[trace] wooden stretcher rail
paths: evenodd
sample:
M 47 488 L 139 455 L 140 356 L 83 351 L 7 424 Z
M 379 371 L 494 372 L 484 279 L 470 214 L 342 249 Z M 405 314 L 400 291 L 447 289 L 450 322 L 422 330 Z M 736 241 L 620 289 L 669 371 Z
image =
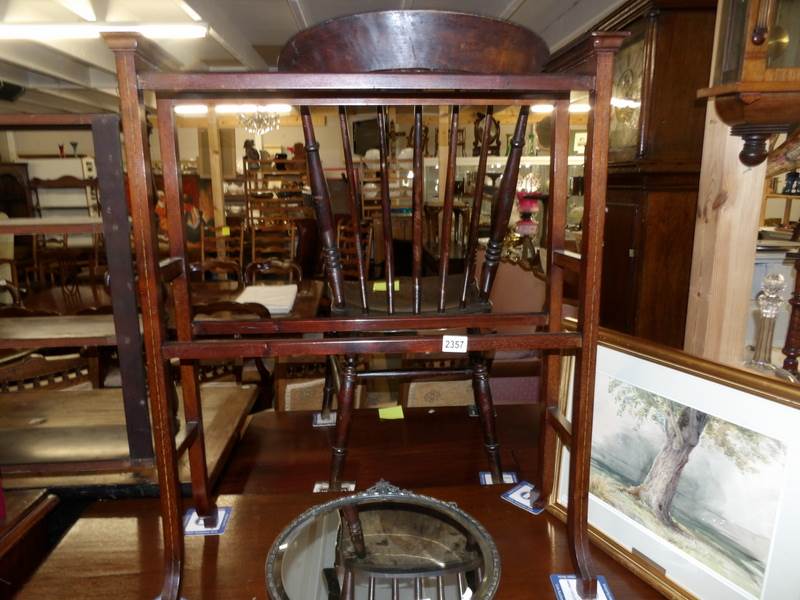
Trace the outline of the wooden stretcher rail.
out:
M 581 258 L 579 254 L 572 252 L 563 250 L 559 250 L 553 252 L 553 261 L 555 265 L 567 270 L 577 273 L 579 273 L 581 268 Z
M 16 475 L 46 475 L 76 473 L 107 473 L 141 471 L 151 468 L 155 462 L 151 459 L 133 461 L 127 459 L 111 459 L 107 460 L 85 461 L 71 461 L 40 463 L 16 464 L 2 464 L 2 472 L 4 477 Z
M 97 234 L 103 232 L 103 223 L 101 217 L 65 217 L 28 218 L 14 218 L 0 220 L 0 233 L 5 233 L 21 235 L 42 234 L 75 234 L 88 233 Z
M 202 320 L 193 322 L 193 333 L 198 336 L 243 334 L 260 335 L 280 333 L 334 333 L 368 331 L 415 331 L 428 329 L 459 328 L 531 327 L 547 325 L 548 321 L 547 312 L 529 313 L 453 315 L 448 316 L 438 315 L 423 316 L 419 315 L 384 317 L 356 317 L 300 319 L 246 320 Z
M 183 258 L 179 257 L 173 257 L 160 260 L 159 267 L 161 277 L 164 282 L 170 282 L 182 275 L 184 271 Z
M 196 421 L 191 421 L 186 423 L 184 437 L 178 445 L 176 451 L 179 457 L 183 455 L 190 446 L 197 438 L 199 431 L 199 423 Z
M 440 352 L 442 348 L 442 336 L 396 336 L 398 337 L 304 339 L 300 338 L 280 339 L 218 340 L 197 340 L 190 342 L 170 342 L 163 345 L 162 356 L 166 359 L 196 360 L 207 359 L 223 359 L 299 355 L 320 356 L 350 354 L 379 353 L 391 354 Z M 578 349 L 582 344 L 582 336 L 578 333 L 536 333 L 532 334 L 488 335 L 468 335 L 468 350 L 477 351 L 535 349 L 546 348 L 560 350 Z
M 594 76 L 554 74 L 506 75 L 406 73 L 248 73 L 168 73 L 151 71 L 139 74 L 140 89 L 158 91 L 160 96 L 185 97 L 207 94 L 203 101 L 210 101 L 215 97 L 223 99 L 232 95 L 242 99 L 242 94 L 254 94 L 260 92 L 283 93 L 284 97 L 305 97 L 332 100 L 341 105 L 344 99 L 369 97 L 386 99 L 393 96 L 413 99 L 434 96 L 456 100 L 481 95 L 484 99 L 502 97 L 524 98 L 528 95 L 568 93 L 572 91 L 589 91 L 595 88 Z
M 73 128 L 79 126 L 90 127 L 98 118 L 109 115 L 94 113 L 80 114 L 67 113 L 63 114 L 20 114 L 0 115 L 0 129 L 9 129 L 20 128 L 29 129 L 38 127 L 51 129 L 55 128 L 68 127 Z
M 547 410 L 548 423 L 553 427 L 563 444 L 569 448 L 572 442 L 572 427 L 571 425 L 557 407 L 551 405 Z

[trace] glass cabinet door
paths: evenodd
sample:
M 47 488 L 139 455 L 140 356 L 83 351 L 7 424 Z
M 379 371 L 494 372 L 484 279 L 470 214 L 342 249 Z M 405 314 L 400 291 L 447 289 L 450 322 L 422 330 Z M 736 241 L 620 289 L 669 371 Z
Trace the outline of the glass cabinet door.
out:
M 773 23 L 769 30 L 768 37 L 768 58 L 767 62 L 768 68 L 800 68 L 800 0 L 776 0 Z
M 740 78 L 743 58 L 747 35 L 745 31 L 747 22 L 748 0 L 724 0 L 720 5 L 722 27 L 720 45 L 717 56 L 715 68 L 714 85 L 734 82 Z

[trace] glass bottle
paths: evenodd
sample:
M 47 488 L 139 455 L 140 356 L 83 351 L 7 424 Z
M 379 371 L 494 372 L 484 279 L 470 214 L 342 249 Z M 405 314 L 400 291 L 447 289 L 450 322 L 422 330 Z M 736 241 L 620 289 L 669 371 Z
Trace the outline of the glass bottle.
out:
M 757 326 L 757 332 L 756 343 L 753 358 L 745 363 L 746 367 L 793 382 L 797 382 L 796 378 L 789 372 L 772 364 L 771 360 L 776 318 L 781 307 L 785 301 L 781 296 L 786 286 L 784 278 L 780 273 L 769 273 L 762 282 L 762 291 L 758 294 L 757 299 L 760 314 Z

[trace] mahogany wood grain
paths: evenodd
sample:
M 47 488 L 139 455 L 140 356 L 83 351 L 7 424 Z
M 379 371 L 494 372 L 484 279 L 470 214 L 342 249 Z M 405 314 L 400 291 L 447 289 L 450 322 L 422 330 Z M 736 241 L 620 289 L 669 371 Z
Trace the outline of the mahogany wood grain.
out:
M 614 55 L 621 42 L 621 38 L 601 37 L 595 40 L 593 60 L 597 75 L 597 87 L 590 97 L 592 108 L 589 118 L 587 146 L 596 149 L 585 158 L 585 189 L 582 246 L 581 252 L 583 267 L 579 280 L 579 300 L 578 329 L 583 334 L 582 347 L 576 356 L 574 397 L 571 422 L 573 430 L 569 471 L 569 510 L 567 518 L 570 551 L 579 581 L 578 590 L 581 597 L 590 598 L 596 593 L 596 580 L 588 541 L 588 501 L 590 460 L 599 310 L 599 290 L 601 280 L 603 233 L 608 154 L 607 150 Z
M 442 347 L 442 336 L 394 336 L 384 337 L 379 335 L 374 337 L 315 339 L 312 344 L 307 340 L 292 338 L 270 338 L 239 340 L 198 340 L 194 342 L 165 342 L 162 353 L 165 358 L 176 358 L 184 360 L 200 360 L 212 358 L 230 359 L 240 357 L 256 357 L 298 355 L 323 356 L 352 353 L 391 354 L 439 352 Z M 551 348 L 555 349 L 574 350 L 582 345 L 581 334 L 561 332 L 553 333 L 542 332 L 530 334 L 492 334 L 467 336 L 467 343 L 470 350 L 478 351 Z
M 42 488 L 28 490 L 4 491 L 6 511 L 0 533 L 0 579 L 2 583 L 1 596 L 7 598 L 13 597 L 38 566 L 45 558 L 50 548 L 47 537 L 51 514 L 58 505 L 59 499 Z
M 560 330 L 563 313 L 564 287 L 564 267 L 558 259 L 564 254 L 567 198 L 569 191 L 567 186 L 569 134 L 569 122 L 568 101 L 557 101 L 554 108 L 550 172 L 550 185 L 546 218 L 546 235 L 548 249 L 546 291 L 546 309 L 549 315 L 547 330 L 552 332 Z M 543 423 L 540 428 L 539 447 L 541 459 L 538 487 L 540 494 L 537 506 L 543 508 L 550 496 L 554 483 L 554 475 L 556 464 L 554 430 Z M 559 400 L 558 396 L 561 380 L 561 353 L 544 350 L 543 354 L 540 396 L 545 406 L 542 418 L 546 419 L 550 409 L 557 409 Z M 576 272 L 580 270 L 580 260 L 573 260 Z
M 442 407 L 430 415 L 428 409 L 406 409 L 404 420 L 381 421 L 374 410 L 355 410 L 347 465 L 361 490 L 383 478 L 399 486 L 457 504 L 485 526 L 499 548 L 503 568 L 497 599 L 552 598 L 551 573 L 571 573 L 565 525 L 546 512 L 536 518 L 499 499 L 499 488 L 477 486 L 477 471 L 485 467 L 481 447 L 462 442 L 482 435 L 478 419 L 468 417 L 463 407 Z M 267 598 L 264 577 L 264 562 L 269 546 L 281 530 L 302 511 L 331 497 L 310 492 L 311 485 L 325 474 L 329 464 L 329 430 L 309 428 L 309 412 L 262 412 L 254 416 L 220 482 L 219 505 L 233 507 L 232 517 L 224 537 L 187 537 L 184 597 L 200 600 L 216 598 Z M 56 595 L 97 600 L 112 596 L 121 600 L 148 598 L 158 594 L 161 570 L 158 501 L 150 499 L 94 503 L 68 533 L 20 593 L 20 600 L 48 600 Z M 522 479 L 534 480 L 537 461 L 536 433 L 540 410 L 538 406 L 497 406 L 497 428 L 504 442 L 506 467 L 516 469 Z M 663 597 L 603 553 L 598 553 L 597 565 L 618 600 L 655 600 Z M 428 460 L 432 456 L 448 456 L 447 462 Z
M 135 94 L 149 88 L 157 92 L 161 102 L 176 102 L 180 97 L 196 99 L 198 92 L 206 92 L 210 103 L 229 97 L 284 99 L 299 105 L 308 154 L 309 175 L 334 309 L 344 309 L 346 304 L 330 206 L 330 200 L 309 107 L 318 104 L 413 105 L 519 104 L 520 114 L 493 221 L 490 247 L 481 277 L 481 301 L 489 298 L 499 253 L 513 202 L 529 107 L 535 99 L 566 100 L 570 90 L 588 89 L 593 103 L 587 161 L 587 187 L 579 333 L 549 332 L 469 335 L 469 351 L 478 352 L 500 349 L 578 350 L 576 393 L 573 416 L 574 440 L 570 476 L 568 535 L 573 562 L 581 580 L 581 593 L 589 596 L 594 590 L 586 530 L 586 506 L 597 317 L 596 291 L 599 287 L 609 109 L 613 55 L 624 36 L 613 34 L 596 34 L 590 40 L 592 56 L 580 75 L 480 75 L 433 73 L 261 73 L 207 74 L 155 73 L 151 62 L 136 71 L 137 55 L 141 42 L 136 36 L 111 38 L 117 59 L 123 120 L 126 125 L 127 148 L 140 267 L 155 272 L 155 265 L 149 262 L 156 254 L 151 215 L 148 211 L 149 157 L 141 126 L 143 111 Z M 208 358 L 297 354 L 317 355 L 432 352 L 441 349 L 441 336 L 379 335 L 368 337 L 310 339 L 274 337 L 236 340 L 201 340 L 165 342 L 158 293 L 141 273 L 143 297 L 156 431 L 169 424 L 169 396 L 159 387 L 164 359 L 177 358 L 187 361 Z M 180 503 L 173 493 L 175 448 L 170 438 L 157 435 L 162 480 L 165 547 L 165 573 L 162 597 L 175 598 L 180 592 L 183 549 L 179 526 Z M 349 426 L 342 424 L 334 448 L 342 448 Z M 379 132 L 386 137 L 385 109 L 379 108 Z M 388 310 L 391 315 L 393 288 L 390 280 Z M 385 142 L 381 144 L 384 164 L 387 152 Z M 388 209 L 388 193 L 384 195 L 384 210 Z
M 391 202 L 389 182 L 389 173 L 388 156 L 389 152 L 387 132 L 388 126 L 385 107 L 379 105 L 377 112 L 380 164 L 381 216 L 384 246 L 384 265 L 386 288 L 386 311 L 390 316 L 395 312 L 394 298 L 394 271 L 395 267 L 392 225 Z
M 549 54 L 546 44 L 529 29 L 504 21 L 451 11 L 397 10 L 354 14 L 330 20 L 295 34 L 282 50 L 278 60 L 279 71 L 332 73 L 393 72 L 416 71 L 424 64 L 425 70 L 448 73 L 534 73 L 540 71 Z M 436 43 L 414 44 L 411 40 L 436 40 Z M 487 38 L 492 39 L 492 52 L 487 52 Z
M 412 183 L 412 269 L 413 303 L 412 311 L 416 314 L 421 313 L 422 301 L 422 286 L 421 282 L 422 270 L 423 227 L 424 195 L 424 160 L 422 106 L 414 106 L 413 145 L 413 162 L 412 167 L 414 177 Z
M 511 148 L 505 166 L 496 203 L 493 207 L 490 237 L 486 247 L 485 258 L 478 287 L 482 298 L 488 300 L 496 274 L 502 250 L 502 243 L 507 231 L 508 224 L 516 194 L 516 185 L 520 162 L 524 146 L 529 107 L 523 105 L 520 109 L 513 136 L 510 141 Z
M 787 253 L 786 258 L 794 261 L 795 280 L 795 284 L 788 302 L 791 307 L 789 322 L 782 352 L 786 357 L 783 362 L 783 368 L 792 373 L 798 374 L 798 356 L 800 356 L 800 254 L 796 253 Z
M 454 99 L 461 104 L 494 104 L 488 98 L 521 102 L 556 96 L 567 97 L 570 91 L 588 91 L 594 88 L 595 79 L 593 75 L 539 73 L 523 75 L 426 73 L 302 73 L 279 72 L 202 73 L 143 71 L 139 77 L 140 89 L 161 92 L 160 97 L 194 97 L 201 92 L 212 102 L 234 96 L 293 98 L 295 102 L 310 105 L 361 105 L 367 102 L 374 105 L 397 103 L 408 104 L 417 98 L 424 104 L 446 104 Z
M 438 269 L 440 281 L 438 304 L 438 312 L 443 313 L 446 307 L 446 288 L 450 255 L 450 246 L 452 234 L 453 204 L 454 200 L 459 114 L 459 107 L 454 105 L 451 109 L 450 121 L 448 135 L 448 153 L 440 234 L 439 239 L 439 264 Z M 510 156 L 508 162 L 512 161 Z
M 5 511 L 0 528 L 0 564 L 9 551 L 18 543 L 25 541 L 25 536 L 35 525 L 55 508 L 59 501 L 57 496 L 50 494 L 45 489 L 32 489 L 9 492 L 4 492 Z
M 471 216 L 467 239 L 467 247 L 465 256 L 466 262 L 464 273 L 464 280 L 461 298 L 461 307 L 466 306 L 468 291 L 474 280 L 476 266 L 478 243 L 478 232 L 485 185 L 486 171 L 490 133 L 490 127 L 484 126 L 475 183 Z M 493 106 L 487 106 L 487 126 L 493 114 Z
M 173 259 L 178 259 L 186 266 L 187 261 L 181 178 L 178 174 L 178 145 L 173 106 L 169 101 L 157 100 L 157 116 L 164 189 L 164 199 L 168 217 L 167 222 L 170 254 Z M 183 395 L 183 403 L 186 422 L 194 425 L 196 433 L 188 444 L 188 451 L 194 503 L 198 515 L 209 526 L 216 525 L 217 511 L 210 493 L 203 425 L 203 420 L 196 363 L 181 363 L 180 368 L 180 383 Z M 171 283 L 177 339 L 186 342 L 193 340 L 191 323 L 194 316 L 188 270 L 184 268 Z M 219 260 L 200 266 L 204 269 L 229 269 L 230 265 Z M 237 269 L 236 274 L 241 282 L 241 273 Z
M 161 600 L 177 600 L 180 596 L 183 543 L 182 507 L 173 427 L 173 416 L 168 387 L 172 385 L 167 365 L 161 353 L 161 347 L 166 339 L 165 324 L 160 313 L 163 302 L 158 274 L 157 226 L 155 222 L 152 179 L 150 170 L 149 147 L 143 102 L 137 83 L 137 64 L 145 60 L 138 51 L 140 40 L 118 38 L 113 41 L 121 43 L 114 48 L 120 100 L 120 113 L 122 118 L 137 270 L 139 277 L 140 306 L 144 331 L 145 353 L 161 499 L 164 542 L 163 563 L 164 573 L 161 589 Z
M 319 152 L 319 144 L 316 139 L 309 108 L 304 106 L 301 110 L 301 117 L 306 148 L 312 194 L 322 246 L 322 252 L 329 286 L 331 291 L 333 305 L 337 307 L 344 307 L 343 280 L 339 254 L 336 244 L 334 225 L 329 193 Z
M 471 314 L 436 315 L 421 315 L 417 317 L 406 315 L 397 315 L 390 317 L 371 316 L 359 317 L 333 317 L 326 319 L 312 319 L 306 312 L 306 318 L 288 319 L 280 319 L 259 322 L 243 321 L 209 321 L 195 322 L 194 327 L 195 333 L 202 335 L 258 334 L 289 333 L 329 333 L 367 331 L 380 331 L 390 329 L 397 331 L 412 331 L 443 328 L 489 327 L 499 326 L 527 328 L 546 324 L 548 320 L 546 313 Z M 297 301 L 293 313 L 301 315 Z

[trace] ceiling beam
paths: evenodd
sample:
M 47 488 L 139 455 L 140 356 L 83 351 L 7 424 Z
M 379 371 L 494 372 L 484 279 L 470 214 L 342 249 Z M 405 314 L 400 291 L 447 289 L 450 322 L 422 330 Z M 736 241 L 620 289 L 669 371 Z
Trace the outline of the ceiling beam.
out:
M 287 2 L 298 30 L 302 30 L 308 28 L 310 24 L 301 0 L 287 0 Z
M 59 4 L 77 16 L 86 21 L 96 21 L 97 17 L 93 5 L 92 0 L 57 0 Z
M 509 0 L 503 10 L 499 13 L 498 18 L 508 20 L 512 18 L 519 9 L 527 0 Z
M 80 108 L 75 112 L 94 112 L 99 110 L 109 112 L 118 112 L 119 108 L 118 99 L 110 94 L 94 90 L 77 87 L 72 84 L 67 84 L 46 76 L 30 72 L 17 66 L 0 61 L 0 80 L 9 82 L 26 88 L 25 99 L 32 92 L 49 97 L 55 107 L 61 102 L 80 105 Z
M 45 107 L 39 104 L 27 102 L 23 100 L 19 100 L 14 102 L 0 101 L 0 113 L 6 114 L 25 113 L 35 113 L 39 114 L 56 113 L 62 113 L 67 112 L 62 109 L 57 108 Z
M 63 39 L 59 40 L 37 40 L 38 43 L 78 62 L 88 67 L 99 69 L 110 74 L 115 74 L 115 64 L 113 54 L 104 43 L 99 39 L 83 40 L 71 39 Z
M 244 34 L 230 18 L 227 12 L 221 4 L 213 0 L 176 0 L 180 4 L 185 4 L 201 17 L 209 26 L 210 35 L 219 43 L 246 68 L 254 70 L 265 70 L 268 66 L 249 42 Z
M 108 93 L 117 87 L 116 77 L 112 74 L 81 63 L 59 52 L 33 42 L 20 40 L 1 40 L 0 45 L 0 56 L 5 61 L 32 71 L 86 88 L 95 88 L 104 90 Z

